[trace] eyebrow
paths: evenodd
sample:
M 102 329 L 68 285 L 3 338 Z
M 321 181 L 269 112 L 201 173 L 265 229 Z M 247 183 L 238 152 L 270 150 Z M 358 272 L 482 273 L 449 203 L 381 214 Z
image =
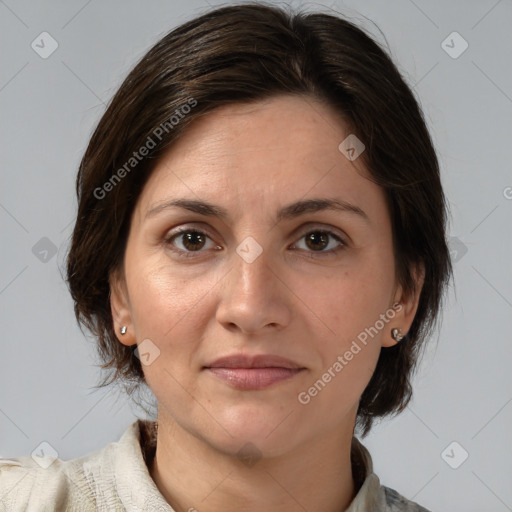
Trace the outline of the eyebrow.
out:
M 323 211 L 341 211 L 354 214 L 369 222 L 367 214 L 359 207 L 343 200 L 337 199 L 316 199 L 315 198 L 295 202 L 284 207 L 278 211 L 276 217 L 277 221 L 287 220 L 295 218 L 308 213 L 313 213 Z M 225 220 L 229 217 L 227 210 L 220 206 L 203 201 L 188 199 L 176 199 L 159 204 L 147 211 L 145 215 L 145 219 L 152 217 L 163 211 L 174 207 L 178 207 L 186 210 L 206 216 L 210 216 Z

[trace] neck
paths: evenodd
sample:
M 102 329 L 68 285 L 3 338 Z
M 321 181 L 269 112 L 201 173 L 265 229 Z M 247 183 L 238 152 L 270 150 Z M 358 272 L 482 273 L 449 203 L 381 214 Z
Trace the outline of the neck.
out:
M 343 512 L 353 499 L 356 490 L 353 478 L 350 454 L 353 428 L 327 433 L 319 440 L 312 439 L 282 456 L 243 462 L 239 457 L 221 452 L 203 440 L 194 436 L 169 419 L 164 420 L 159 413 L 157 445 L 155 456 L 150 466 L 150 473 L 162 495 L 176 512 L 218 512 L 228 510 L 237 510 L 245 512 L 268 511 L 290 512 L 300 510 L 321 510 L 327 512 Z

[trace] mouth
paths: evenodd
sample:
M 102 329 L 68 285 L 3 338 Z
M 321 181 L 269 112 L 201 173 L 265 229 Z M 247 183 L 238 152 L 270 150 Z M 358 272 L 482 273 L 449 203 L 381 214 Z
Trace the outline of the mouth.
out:
M 242 390 L 260 390 L 290 379 L 307 369 L 288 359 L 272 355 L 260 355 L 254 356 L 236 355 L 221 358 L 202 368 L 214 376 L 232 387 Z

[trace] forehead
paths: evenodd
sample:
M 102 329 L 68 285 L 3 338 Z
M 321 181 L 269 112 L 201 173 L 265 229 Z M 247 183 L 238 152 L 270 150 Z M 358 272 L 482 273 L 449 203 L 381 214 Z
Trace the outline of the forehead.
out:
M 373 206 L 382 206 L 383 193 L 377 185 L 370 181 L 361 159 L 350 161 L 339 149 L 340 143 L 350 135 L 350 130 L 339 114 L 314 98 L 293 96 L 280 96 L 250 104 L 232 104 L 221 107 L 194 121 L 157 163 L 139 199 L 138 209 L 142 215 L 154 204 L 174 196 L 202 199 L 215 203 L 221 203 L 240 212 L 252 206 L 259 209 L 268 207 L 274 210 L 276 204 L 285 204 L 310 195 L 321 196 L 341 194 L 344 200 L 352 202 L 378 203 Z

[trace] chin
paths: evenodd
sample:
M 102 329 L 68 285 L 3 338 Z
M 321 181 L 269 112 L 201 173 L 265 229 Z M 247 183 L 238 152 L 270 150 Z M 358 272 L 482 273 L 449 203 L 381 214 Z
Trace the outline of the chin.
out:
M 224 414 L 216 416 L 217 421 L 225 428 L 215 430 L 221 435 L 209 440 L 221 451 L 235 456 L 241 451 L 243 456 L 244 450 L 259 452 L 260 456 L 271 457 L 281 455 L 296 442 L 295 437 L 300 434 L 297 424 L 285 419 L 291 409 L 287 412 L 279 408 L 274 411 L 269 411 L 268 408 L 244 406 L 225 411 Z M 206 435 L 211 435 L 211 429 Z
M 267 437 L 258 433 L 253 433 L 247 430 L 228 439 L 224 437 L 221 439 L 206 439 L 212 447 L 224 454 L 239 459 L 248 466 L 251 466 L 262 458 L 267 459 L 280 456 L 293 448 L 288 435 L 280 436 L 271 436 Z

